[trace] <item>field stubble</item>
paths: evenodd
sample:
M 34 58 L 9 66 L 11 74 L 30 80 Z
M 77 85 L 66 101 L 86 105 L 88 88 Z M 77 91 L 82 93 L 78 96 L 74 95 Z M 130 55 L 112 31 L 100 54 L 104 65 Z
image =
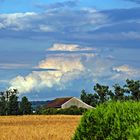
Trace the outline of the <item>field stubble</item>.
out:
M 38 116 L 34 115 L 32 116 L 28 115 L 30 116 L 4 116 L 0 117 L 0 140 L 70 140 L 74 133 L 76 128 L 78 125 L 81 116 L 57 115 L 52 116 L 50 115 L 44 115 Z

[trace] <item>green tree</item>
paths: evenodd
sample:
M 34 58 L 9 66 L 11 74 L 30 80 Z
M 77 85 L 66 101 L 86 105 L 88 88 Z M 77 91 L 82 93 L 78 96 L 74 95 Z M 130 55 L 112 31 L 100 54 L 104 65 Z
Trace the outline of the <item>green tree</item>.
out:
M 16 89 L 8 89 L 8 90 L 0 92 L 0 115 L 17 115 L 18 113 L 18 96 L 17 98 L 18 90 Z
M 32 108 L 31 109 L 31 104 L 28 100 L 27 97 L 24 96 L 22 99 L 20 104 L 20 108 L 21 114 L 26 115 L 27 114 L 31 114 Z
M 18 115 L 19 113 L 19 108 L 18 97 L 14 94 L 10 96 L 8 101 L 7 104 L 7 115 Z
M 114 91 L 114 95 L 113 99 L 118 100 L 124 100 L 125 99 L 124 95 L 126 90 L 118 84 L 114 84 L 116 85 L 113 85 Z
M 95 107 L 98 103 L 98 99 L 99 99 L 97 95 L 98 94 L 89 94 L 85 92 L 87 91 L 83 90 L 81 92 L 81 97 L 80 95 L 81 100 L 89 105 L 94 106 Z
M 87 103 L 88 102 L 87 98 L 87 94 L 85 90 L 83 89 L 81 92 L 81 93 L 80 97 L 83 102 Z
M 92 101 L 92 94 L 89 94 L 85 92 L 87 91 L 83 90 L 81 92 L 81 97 L 80 97 L 82 101 L 90 105 Z
M 6 115 L 6 101 L 4 96 L 2 95 L 1 94 L 0 101 L 0 115 Z
M 140 101 L 140 81 L 138 80 L 134 81 L 136 80 L 131 80 L 127 79 L 126 81 L 126 85 L 125 86 L 127 89 L 126 88 L 127 92 L 127 93 L 131 94 L 133 99 L 138 101 L 139 99 Z
M 90 104 L 88 104 L 94 107 L 97 105 L 98 105 L 99 101 L 99 96 L 95 93 L 93 94 L 88 94 L 87 96 L 90 101 Z
M 111 90 L 109 90 L 109 86 L 107 86 L 101 85 L 97 83 L 94 87 L 94 91 L 97 92 L 95 94 L 97 95 L 99 99 L 99 103 L 102 103 L 108 100 L 109 100 L 111 92 Z

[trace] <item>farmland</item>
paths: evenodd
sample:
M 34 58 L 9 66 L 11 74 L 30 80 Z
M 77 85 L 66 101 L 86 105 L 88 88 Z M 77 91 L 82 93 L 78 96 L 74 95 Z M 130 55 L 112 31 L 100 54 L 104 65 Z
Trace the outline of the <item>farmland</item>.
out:
M 77 127 L 80 120 L 80 116 L 61 115 L 39 115 L 29 115 L 27 116 L 4 116 L 0 117 L 0 139 L 3 140 L 70 140 L 73 135 L 76 128 Z

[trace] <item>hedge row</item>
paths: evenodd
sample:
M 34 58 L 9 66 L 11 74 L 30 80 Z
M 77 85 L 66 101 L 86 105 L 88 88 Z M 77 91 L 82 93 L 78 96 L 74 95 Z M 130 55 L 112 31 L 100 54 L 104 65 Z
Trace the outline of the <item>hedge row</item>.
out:
M 59 114 L 70 115 L 81 115 L 88 110 L 83 108 L 77 108 L 76 106 L 72 106 L 69 108 L 64 109 L 50 108 L 44 108 L 44 107 L 37 109 L 36 114 L 45 115 L 55 115 Z

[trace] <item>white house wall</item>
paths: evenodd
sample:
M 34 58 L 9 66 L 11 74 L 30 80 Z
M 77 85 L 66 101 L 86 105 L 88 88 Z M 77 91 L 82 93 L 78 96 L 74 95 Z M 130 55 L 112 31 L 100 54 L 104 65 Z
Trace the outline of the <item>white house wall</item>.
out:
M 72 98 L 61 106 L 61 108 L 64 108 L 62 109 L 67 108 L 68 108 L 72 106 L 77 106 L 79 109 L 80 107 L 90 109 L 94 107 L 88 105 L 82 101 L 74 97 Z

